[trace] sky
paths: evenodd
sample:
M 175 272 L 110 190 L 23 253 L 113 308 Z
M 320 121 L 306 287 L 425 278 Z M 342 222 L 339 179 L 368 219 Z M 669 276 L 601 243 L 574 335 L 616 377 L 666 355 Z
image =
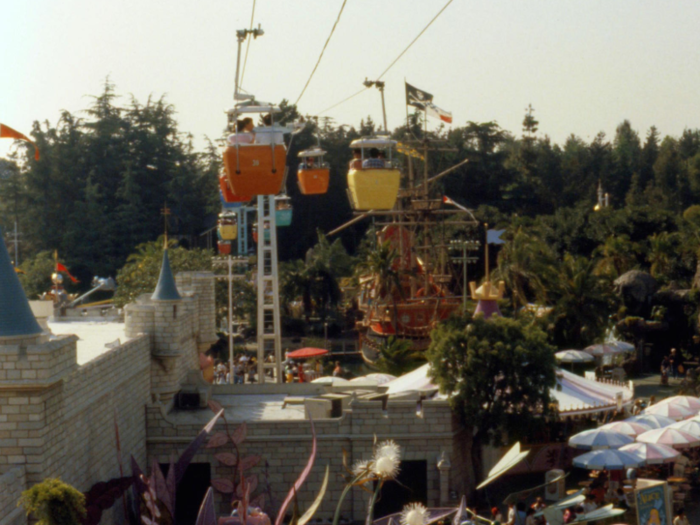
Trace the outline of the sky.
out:
M 590 142 L 601 130 L 612 139 L 617 125 L 627 118 L 642 137 L 653 124 L 664 134 L 678 136 L 686 128 L 700 128 L 700 30 L 700 1 L 604 0 L 455 0 L 384 77 L 389 129 L 400 125 L 405 118 L 404 80 L 434 95 L 435 104 L 453 113 L 454 125 L 463 126 L 467 121 L 494 122 L 519 136 L 526 107 L 531 104 L 539 121 L 539 134 L 561 144 L 572 133 Z M 253 0 L 34 0 L 26 1 L 0 0 L 0 122 L 28 134 L 34 120 L 56 122 L 64 109 L 80 116 L 101 91 L 108 76 L 125 105 L 132 93 L 139 101 L 162 96 L 175 107 L 180 130 L 193 134 L 196 147 L 203 148 L 206 136 L 217 138 L 226 124 L 224 110 L 232 106 L 236 57 L 235 30 L 249 27 Z M 366 115 L 381 122 L 381 102 L 377 89 L 368 90 L 326 113 L 321 112 L 361 89 L 364 78 L 376 79 L 440 10 L 447 0 L 349 0 L 317 72 L 298 106 L 303 114 L 329 116 L 338 124 L 357 125 Z M 339 12 L 342 0 L 256 0 L 254 24 L 260 23 L 266 35 L 252 41 L 242 86 L 263 101 L 297 100 Z M 12 141 L 2 140 L 0 157 L 8 153 Z

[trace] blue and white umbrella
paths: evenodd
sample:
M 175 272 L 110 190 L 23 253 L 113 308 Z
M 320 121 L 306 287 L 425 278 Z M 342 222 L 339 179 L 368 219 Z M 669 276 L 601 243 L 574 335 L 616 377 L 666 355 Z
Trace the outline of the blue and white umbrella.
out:
M 644 461 L 635 455 L 620 450 L 610 449 L 604 450 L 595 450 L 581 455 L 573 459 L 573 465 L 580 468 L 584 468 L 590 470 L 621 470 L 629 468 L 637 468 L 644 465 Z
M 570 447 L 588 450 L 611 449 L 616 449 L 634 442 L 634 438 L 624 434 L 600 427 L 596 429 L 581 432 L 571 437 L 568 442 Z
M 675 423 L 675 420 L 661 415 L 655 414 L 642 414 L 625 419 L 625 421 L 638 423 L 649 426 L 651 430 L 665 427 Z

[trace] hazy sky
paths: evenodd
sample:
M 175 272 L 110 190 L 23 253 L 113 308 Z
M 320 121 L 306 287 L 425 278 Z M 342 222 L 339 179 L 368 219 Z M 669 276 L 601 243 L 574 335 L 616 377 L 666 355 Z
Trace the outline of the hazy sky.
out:
M 389 127 L 398 126 L 405 116 L 403 79 L 435 95 L 435 104 L 453 112 L 455 125 L 496 120 L 502 127 L 519 135 L 525 108 L 532 103 L 542 133 L 561 143 L 572 132 L 590 141 L 600 130 L 612 136 L 617 125 L 625 118 L 643 135 L 652 124 L 664 134 L 679 135 L 685 127 L 700 128 L 700 29 L 700 1 L 603 0 L 456 0 L 385 77 Z M 232 105 L 236 48 L 235 29 L 248 27 L 253 0 L 25 0 L 0 0 L 0 121 L 28 134 L 33 120 L 57 121 L 62 108 L 77 114 L 90 104 L 89 96 L 99 94 L 107 75 L 122 95 L 134 94 L 143 103 L 149 95 L 163 96 L 176 107 L 180 130 L 191 132 L 201 147 L 205 135 L 217 137 L 225 123 L 224 110 Z M 444 5 L 446 0 L 347 0 L 345 11 L 316 74 L 298 107 L 303 114 L 316 114 L 362 88 L 364 77 L 376 78 Z M 261 23 L 266 35 L 252 42 L 243 87 L 265 101 L 296 100 L 313 67 L 343 0 L 257 0 L 255 24 Z M 381 121 L 379 92 L 369 90 L 327 113 L 338 123 L 357 125 L 366 114 Z M 1 145 L 0 155 L 7 153 L 7 144 Z

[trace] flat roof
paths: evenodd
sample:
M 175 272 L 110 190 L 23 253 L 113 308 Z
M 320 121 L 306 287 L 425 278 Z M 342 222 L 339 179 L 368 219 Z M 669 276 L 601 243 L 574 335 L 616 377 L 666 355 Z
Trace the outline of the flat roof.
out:
M 123 322 L 112 321 L 76 319 L 66 320 L 57 320 L 49 319 L 48 324 L 49 328 L 54 335 L 74 335 L 78 336 L 77 347 L 77 365 L 83 365 L 87 363 L 112 349 L 106 345 L 114 343 L 118 340 L 123 343 L 129 340 L 125 334 L 125 326 Z
M 283 409 L 285 397 L 318 397 L 313 395 L 305 396 L 289 396 L 285 394 L 251 394 L 217 395 L 211 397 L 223 406 L 226 419 L 231 422 L 274 421 L 301 421 L 306 420 L 304 404 L 289 404 Z M 212 418 L 212 412 L 208 410 L 188 410 L 174 409 L 168 414 L 168 418 L 179 424 L 191 424 L 204 425 Z

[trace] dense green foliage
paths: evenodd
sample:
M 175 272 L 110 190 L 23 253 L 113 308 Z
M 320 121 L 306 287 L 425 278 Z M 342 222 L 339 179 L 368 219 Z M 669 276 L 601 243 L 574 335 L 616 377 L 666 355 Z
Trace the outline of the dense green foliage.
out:
M 80 525 L 85 514 L 85 497 L 82 492 L 58 479 L 48 478 L 23 492 L 19 504 L 23 505 L 27 513 L 37 520 L 37 525 Z
M 700 244 L 700 191 L 700 131 L 687 129 L 680 137 L 663 136 L 653 126 L 643 137 L 625 120 L 609 140 L 602 132 L 588 142 L 573 135 L 557 145 L 541 133 L 534 109 L 528 107 L 520 137 L 499 127 L 496 122 L 473 122 L 429 132 L 427 138 L 442 139 L 448 150 L 430 156 L 428 170 L 433 175 L 466 158 L 470 161 L 431 187 L 433 198 L 443 194 L 476 210 L 476 217 L 494 227 L 507 229 L 505 246 L 491 249 L 498 277 L 507 283 L 507 297 L 515 310 L 534 302 L 552 307 L 548 333 L 556 345 L 581 347 L 602 338 L 618 308 L 613 295 L 613 280 L 631 268 L 650 272 L 662 286 L 685 288 L 700 286 L 697 254 Z M 48 261 L 45 253 L 57 249 L 61 259 L 86 288 L 94 275 L 114 275 L 141 243 L 154 240 L 164 229 L 160 211 L 166 201 L 173 213 L 169 221 L 171 233 L 184 247 L 200 243 L 200 234 L 213 225 L 218 207 L 217 175 L 222 165 L 216 148 L 195 152 L 189 137 L 178 130 L 174 110 L 163 98 L 142 104 L 132 98 L 125 103 L 115 95 L 113 86 L 107 82 L 103 93 L 95 98 L 82 118 L 65 111 L 56 125 L 35 122 L 32 136 L 42 152 L 41 161 L 34 161 L 31 147 L 19 142 L 16 158 L 0 162 L 0 224 L 7 234 L 16 219 L 22 232 L 21 259 L 37 269 Z M 358 274 L 351 268 L 359 261 L 365 271 L 374 269 L 383 294 L 393 294 L 398 278 L 387 264 L 390 253 L 376 243 L 369 221 L 360 221 L 334 238 L 319 237 L 317 229 L 327 232 L 352 218 L 346 194 L 345 174 L 352 140 L 375 130 L 375 123 L 368 117 L 356 127 L 334 124 L 330 119 L 314 120 L 290 143 L 287 189 L 295 207 L 292 227 L 278 229 L 284 305 L 300 300 L 306 316 L 328 317 L 340 302 L 340 282 Z M 301 196 L 295 180 L 299 151 L 315 144 L 319 137 L 332 170 L 328 194 L 315 196 Z M 392 135 L 401 142 L 425 138 L 419 114 L 411 114 L 407 125 L 397 126 Z M 47 278 L 29 276 L 24 280 L 31 295 L 43 290 Z M 598 184 L 609 194 L 610 207 L 594 211 Z M 282 101 L 282 122 L 299 117 L 295 106 Z M 479 280 L 483 275 L 483 263 L 470 268 L 470 277 Z M 454 236 L 473 237 L 474 233 L 454 229 Z M 414 168 L 421 174 L 424 161 L 413 159 Z
M 532 434 L 534 428 L 546 424 L 546 418 L 551 412 L 549 389 L 555 385 L 554 349 L 547 341 L 547 335 L 528 315 L 514 319 L 494 317 L 487 321 L 480 316 L 472 320 L 454 319 L 437 327 L 431 334 L 432 342 L 427 354 L 431 375 L 443 394 L 449 394 L 449 403 L 464 425 L 467 452 L 472 453 L 471 462 L 479 462 L 478 454 L 474 453 L 480 445 L 488 443 L 502 444 L 506 440 L 515 441 Z
M 111 84 L 106 82 L 104 92 L 94 99 L 83 119 L 64 111 L 56 124 L 34 122 L 32 136 L 41 151 L 41 159 L 37 162 L 23 145 L 20 167 L 10 167 L 15 172 L 1 178 L 3 186 L 0 190 L 0 223 L 8 229 L 16 217 L 23 235 L 22 260 L 37 252 L 58 250 L 61 260 L 87 287 L 94 275 L 114 275 L 137 245 L 154 239 L 164 230 L 160 211 L 165 202 L 172 212 L 169 220 L 171 233 L 189 241 L 202 233 L 207 212 L 215 211 L 218 199 L 216 176 L 220 160 L 210 152 L 200 153 L 194 151 L 190 138 L 178 131 L 174 118 L 175 110 L 161 98 L 141 104 L 132 97 L 127 105 L 121 106 Z

